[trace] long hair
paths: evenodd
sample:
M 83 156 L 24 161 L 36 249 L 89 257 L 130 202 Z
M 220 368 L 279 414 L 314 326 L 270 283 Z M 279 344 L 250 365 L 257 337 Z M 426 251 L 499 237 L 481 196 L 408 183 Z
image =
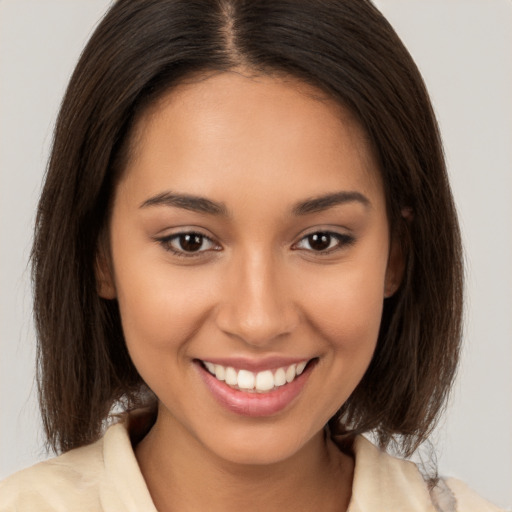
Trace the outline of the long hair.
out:
M 117 0 L 100 23 L 83 52 L 69 84 L 56 125 L 53 147 L 38 210 L 32 256 L 36 324 L 38 339 L 38 377 L 40 405 L 48 442 L 56 451 L 66 451 L 97 439 L 113 404 L 131 408 L 144 401 L 144 384 L 132 363 L 125 346 L 117 302 L 98 297 L 94 270 L 108 218 L 113 189 L 129 155 L 129 135 L 139 115 L 163 94 L 192 73 L 203 71 L 226 71 L 241 66 L 258 74 L 290 74 L 320 89 L 351 111 L 363 128 L 376 157 L 384 185 L 392 235 L 399 239 L 406 259 L 405 277 L 397 294 L 386 300 L 376 352 L 360 384 L 329 424 L 334 434 L 374 431 L 381 446 L 386 447 L 392 439 L 398 439 L 402 453 L 408 455 L 428 436 L 445 404 L 457 366 L 461 334 L 462 276 L 460 236 L 436 121 L 421 75 L 403 44 L 379 11 L 367 0 Z

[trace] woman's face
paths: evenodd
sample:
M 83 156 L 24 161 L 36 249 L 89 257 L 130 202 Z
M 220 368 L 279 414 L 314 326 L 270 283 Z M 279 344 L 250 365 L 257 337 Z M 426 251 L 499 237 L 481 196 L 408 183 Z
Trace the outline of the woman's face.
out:
M 316 90 L 291 78 L 249 77 L 229 71 L 176 87 L 146 113 L 136 127 L 129 164 L 116 190 L 110 228 L 113 277 L 99 271 L 100 295 L 118 300 L 127 347 L 137 370 L 160 401 L 158 421 L 173 439 L 188 440 L 231 462 L 272 463 L 296 454 L 315 438 L 359 383 L 372 358 L 378 334 L 384 297 L 395 289 L 399 264 L 390 249 L 388 222 L 382 183 L 363 134 L 348 112 Z

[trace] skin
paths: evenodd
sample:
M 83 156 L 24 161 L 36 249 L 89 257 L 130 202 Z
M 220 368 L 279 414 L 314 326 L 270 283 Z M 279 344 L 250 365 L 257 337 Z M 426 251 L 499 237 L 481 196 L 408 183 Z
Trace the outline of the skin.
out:
M 103 264 L 97 273 L 101 296 L 118 300 L 128 350 L 138 372 L 160 400 L 157 423 L 136 449 L 136 456 L 158 510 L 220 510 L 347 510 L 354 468 L 352 458 L 338 450 L 325 435 L 324 426 L 357 386 L 369 364 L 376 345 L 384 298 L 396 290 L 401 270 L 400 256 L 391 244 L 383 186 L 362 130 L 347 111 L 317 90 L 290 77 L 248 76 L 236 71 L 210 75 L 177 86 L 141 117 L 132 138 L 131 158 L 115 193 L 110 229 L 111 271 Z M 300 394 L 279 413 L 257 418 L 236 414 L 215 401 L 200 375 L 197 359 L 242 357 L 252 360 L 280 356 L 317 360 Z M 169 192 L 199 196 L 224 206 L 226 215 L 206 213 L 149 200 Z M 299 216 L 294 208 L 298 203 L 334 192 L 357 192 L 364 200 L 350 200 Z M 186 257 L 172 252 L 170 248 L 183 251 L 179 238 L 169 239 L 172 234 L 192 231 L 204 235 L 199 250 Z M 328 231 L 340 235 L 340 242 L 332 235 L 329 250 L 314 250 L 307 235 Z

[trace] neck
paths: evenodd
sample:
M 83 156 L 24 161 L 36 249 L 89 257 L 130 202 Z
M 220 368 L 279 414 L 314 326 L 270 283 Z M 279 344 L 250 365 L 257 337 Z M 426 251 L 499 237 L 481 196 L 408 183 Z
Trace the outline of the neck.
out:
M 321 431 L 290 458 L 271 464 L 238 464 L 225 459 L 213 453 L 188 433 L 176 428 L 170 429 L 159 415 L 155 426 L 136 448 L 136 457 L 156 507 L 161 512 L 207 510 L 211 512 L 235 510 L 276 512 L 321 510 L 325 512 L 341 512 L 347 509 L 351 491 L 353 467 L 352 458 L 344 454 Z

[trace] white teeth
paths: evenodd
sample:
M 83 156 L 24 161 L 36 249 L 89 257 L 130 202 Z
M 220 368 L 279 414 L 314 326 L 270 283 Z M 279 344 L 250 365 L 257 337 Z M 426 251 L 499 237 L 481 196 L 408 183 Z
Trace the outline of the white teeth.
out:
M 219 364 L 215 364 L 207 361 L 203 361 L 204 365 L 208 371 L 220 381 L 225 381 L 227 385 L 245 391 L 253 391 L 263 393 L 282 386 L 293 381 L 298 376 L 302 374 L 307 364 L 307 361 L 303 361 L 297 364 L 293 364 L 287 367 L 282 367 L 275 370 L 266 370 L 256 373 L 244 369 L 238 370 L 232 367 L 225 367 Z
M 296 374 L 299 375 L 301 375 L 303 372 L 307 363 L 308 362 L 302 362 L 298 364 L 297 365 L 296 370 Z
M 217 364 L 216 366 L 215 364 L 215 375 L 218 380 L 223 381 L 225 380 L 225 368 L 222 366 Z
M 294 379 L 296 375 L 296 365 L 294 364 L 290 366 L 287 369 L 285 374 L 287 383 L 289 383 L 294 380 Z
M 237 384 L 237 373 L 235 369 L 231 367 L 227 367 L 226 369 L 225 376 L 225 381 L 228 385 L 232 386 L 236 386 Z
M 255 379 L 254 373 L 246 370 L 240 370 L 238 373 L 237 384 L 240 389 L 245 389 L 249 390 L 254 389 Z
M 286 384 L 286 374 L 284 369 L 283 368 L 279 368 L 275 373 L 274 378 L 274 383 L 276 387 L 279 387 L 285 384 Z
M 257 373 L 255 387 L 257 391 L 268 391 L 274 388 L 274 376 L 270 370 L 268 370 Z

